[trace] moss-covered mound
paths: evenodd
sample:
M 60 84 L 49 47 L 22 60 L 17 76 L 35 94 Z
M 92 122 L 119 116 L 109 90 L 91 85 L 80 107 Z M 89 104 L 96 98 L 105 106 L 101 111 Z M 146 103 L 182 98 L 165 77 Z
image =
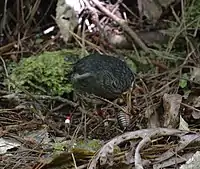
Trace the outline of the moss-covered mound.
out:
M 77 55 L 77 53 L 75 55 L 73 51 L 70 52 L 66 50 L 61 50 L 63 51 L 49 52 L 45 52 L 42 54 L 38 56 L 33 56 L 28 58 L 22 59 L 19 63 L 13 70 L 10 76 L 12 89 L 13 89 L 18 92 L 25 89 L 34 94 L 61 95 L 65 93 L 68 93 L 72 91 L 72 87 L 70 83 L 67 75 L 68 75 L 71 69 L 71 64 L 75 62 L 76 59 L 74 55 L 78 56 Z M 67 61 L 66 61 L 65 57 L 67 57 Z

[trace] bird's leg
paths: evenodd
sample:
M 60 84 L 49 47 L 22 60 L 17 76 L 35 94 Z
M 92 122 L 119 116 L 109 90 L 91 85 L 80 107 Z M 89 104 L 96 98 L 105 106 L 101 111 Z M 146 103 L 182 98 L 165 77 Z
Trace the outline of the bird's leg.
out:
M 132 104 L 131 100 L 132 96 L 132 88 L 130 88 L 127 92 L 126 97 L 127 107 L 127 111 L 130 113 L 131 112 Z

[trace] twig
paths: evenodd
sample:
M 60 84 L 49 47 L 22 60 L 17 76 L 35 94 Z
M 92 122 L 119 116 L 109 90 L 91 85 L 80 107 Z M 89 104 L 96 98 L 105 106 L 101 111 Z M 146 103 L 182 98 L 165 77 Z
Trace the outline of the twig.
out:
M 143 137 L 142 141 L 140 141 L 136 148 L 135 153 L 135 168 L 138 169 L 143 169 L 141 156 L 140 155 L 140 150 L 151 142 L 151 140 L 148 136 L 144 138 Z
M 200 112 L 200 110 L 194 107 L 184 103 L 180 102 L 180 104 L 195 111 Z
M 138 36 L 126 23 L 126 21 L 123 21 L 125 20 L 119 18 L 113 14 L 108 10 L 104 7 L 102 6 L 98 0 L 91 0 L 96 6 L 108 16 L 118 23 L 131 37 L 145 52 L 150 53 L 150 51 L 148 47 L 144 44 Z
M 180 137 L 188 133 L 187 131 L 183 131 L 174 129 L 160 128 L 156 128 L 154 129 L 145 129 L 131 132 L 127 132 L 121 135 L 114 138 L 104 145 L 94 157 L 91 161 L 88 167 L 88 169 L 92 169 L 96 168 L 98 163 L 101 162 L 100 165 L 104 165 L 108 162 L 112 163 L 111 162 L 110 160 L 114 150 L 114 146 L 127 141 L 135 139 L 142 138 L 142 142 L 139 147 L 143 147 L 141 146 L 145 144 L 143 143 L 149 142 L 149 140 L 148 138 L 152 139 L 153 138 L 157 138 L 161 136 L 167 136 L 172 135 Z
M 0 98 L 8 99 L 11 100 L 9 99 L 14 99 L 19 100 L 19 98 L 23 98 L 25 99 L 30 98 L 34 98 L 34 101 L 35 99 L 38 103 L 38 100 L 55 100 L 60 101 L 67 104 L 68 105 L 69 105 L 76 108 L 77 107 L 81 113 L 83 113 L 89 115 L 90 117 L 94 117 L 93 116 L 81 107 L 79 106 L 80 105 L 72 101 L 65 98 L 63 98 L 59 96 L 51 97 L 53 96 L 41 95 L 31 95 L 31 97 L 28 93 L 28 95 L 24 94 L 19 94 L 13 93 L 15 94 L 10 94 L 2 96 L 0 96 Z
M 152 93 L 151 95 L 154 95 L 162 91 L 163 90 L 165 90 L 163 89 L 169 86 L 169 85 L 177 81 L 179 79 L 176 78 L 172 80 L 165 85 L 163 86 L 159 89 Z
M 6 75 L 6 77 L 8 77 L 8 73 L 4 59 L 3 60 L 2 56 L 0 56 L 1 62 L 2 60 L 4 70 Z
M 86 44 L 91 46 L 91 47 L 96 49 L 96 51 L 97 49 L 100 54 L 102 52 L 99 52 L 103 50 L 98 46 L 86 40 L 85 41 Z M 73 36 L 76 40 L 77 37 L 77 39 L 82 40 L 81 37 L 80 37 L 76 34 L 71 31 L 69 31 Z M 81 45 L 83 44 L 79 43 L 81 47 L 83 46 Z
M 4 70 L 6 75 L 6 77 L 8 77 L 8 73 L 6 65 L 4 59 L 3 60 L 2 56 L 0 56 L 1 62 L 2 60 Z M 10 82 L 8 85 L 8 90 L 10 93 Z
M 94 97 L 99 99 L 112 105 L 117 108 L 118 108 L 124 112 L 124 113 L 128 114 L 130 113 L 126 113 L 128 112 L 122 107 L 117 104 L 110 101 L 104 98 L 96 96 L 94 96 Z
M 75 158 L 73 153 L 71 153 L 72 157 L 74 163 L 75 169 L 77 169 L 77 166 Z

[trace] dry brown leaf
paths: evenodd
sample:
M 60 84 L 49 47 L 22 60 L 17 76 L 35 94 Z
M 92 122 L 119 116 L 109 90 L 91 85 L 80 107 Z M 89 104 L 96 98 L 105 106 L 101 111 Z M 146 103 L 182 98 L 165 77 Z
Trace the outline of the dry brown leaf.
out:
M 179 0 L 156 0 L 158 4 L 159 2 L 160 6 L 164 7 L 162 8 L 167 8 L 170 4 L 175 3 L 177 3 L 181 1 Z
M 173 166 L 184 162 L 188 159 L 192 157 L 193 154 L 191 153 L 187 153 L 182 156 L 175 156 L 171 158 L 161 162 L 152 166 L 154 167 L 152 168 L 159 169 L 170 167 L 174 167 Z
M 194 81 L 199 83 L 200 81 L 200 68 L 195 67 L 194 69 L 193 67 L 193 71 L 192 71 L 190 80 Z
M 73 3 L 69 1 L 67 1 L 67 3 L 63 0 L 58 0 L 56 10 L 56 22 L 60 30 L 61 36 L 62 34 L 63 39 L 65 42 L 66 44 L 72 37 L 70 31 L 73 32 L 75 27 L 78 25 L 78 17 L 77 15 L 79 11 L 77 10 L 81 10 L 80 7 L 78 7 L 74 6 L 75 2 L 73 0 Z M 76 4 L 77 5 L 79 5 L 78 0 Z
M 172 128 L 176 128 L 179 122 L 179 114 L 180 104 L 182 100 L 182 96 L 178 94 L 164 94 L 163 99 L 164 115 L 164 127 Z
M 158 112 L 153 111 L 156 109 L 156 108 L 152 106 L 150 106 L 146 109 L 145 114 L 145 116 L 148 120 L 148 125 L 147 123 L 148 127 L 149 128 L 156 128 L 162 126 L 160 124 Z
M 176 1 L 179 1 L 177 0 L 161 0 L 163 1 L 155 0 L 138 0 L 138 7 L 140 15 L 140 17 L 144 17 L 142 16 L 148 17 L 146 18 L 154 23 L 158 20 L 163 12 L 162 7 L 166 8 L 171 4 Z
M 196 109 L 200 108 L 200 96 L 194 99 L 194 105 L 193 105 L 195 109 L 196 107 Z M 195 119 L 200 119 L 200 112 L 198 111 L 193 110 L 192 113 L 192 117 Z
M 182 169 L 191 169 L 189 168 L 194 169 L 198 169 L 200 166 L 200 160 L 199 162 L 200 155 L 200 151 L 198 151 L 186 162 L 187 163 L 183 165 L 179 168 Z
M 188 123 L 181 117 L 183 116 L 180 116 L 180 120 L 179 127 L 180 130 L 190 131 L 189 126 L 188 128 Z
M 144 16 L 147 17 L 148 20 L 155 22 L 159 19 L 162 13 L 162 9 L 160 5 L 156 4 L 155 1 L 151 0 L 138 0 L 138 7 L 140 15 L 140 17 Z

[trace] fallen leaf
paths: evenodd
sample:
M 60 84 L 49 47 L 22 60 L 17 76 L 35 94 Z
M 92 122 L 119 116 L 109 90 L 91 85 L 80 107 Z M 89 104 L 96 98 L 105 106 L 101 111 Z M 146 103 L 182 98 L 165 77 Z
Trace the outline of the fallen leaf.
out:
M 140 17 L 144 16 L 147 17 L 148 20 L 155 22 L 159 19 L 162 13 L 162 7 L 159 5 L 154 2 L 156 1 L 148 0 L 138 0 L 138 7 L 140 15 Z
M 194 69 L 193 67 L 193 71 L 192 71 L 190 80 L 197 82 L 200 82 L 200 68 L 195 67 Z
M 154 111 L 156 108 L 152 106 L 150 106 L 146 109 L 145 114 L 145 116 L 148 120 L 148 125 L 147 123 L 148 128 L 156 128 L 161 126 L 160 123 L 158 112 Z
M 181 115 L 180 114 L 180 118 L 179 129 L 181 130 L 190 131 L 189 126 L 188 128 L 188 123 L 183 119 Z
M 154 23 L 158 20 L 163 12 L 162 8 L 166 8 L 170 6 L 169 5 L 179 0 L 161 0 L 163 1 L 159 0 L 139 0 L 137 1 L 138 3 L 138 7 L 140 15 L 140 17 L 144 17 L 142 16 L 148 17 L 146 18 Z
M 182 96 L 178 94 L 164 94 L 163 99 L 164 115 L 164 127 L 173 128 L 177 127 L 177 124 L 178 126 L 180 116 L 179 115 L 180 104 L 182 100 Z
M 200 108 L 200 95 L 199 97 L 195 98 L 194 102 L 194 106 L 193 104 L 194 108 L 196 108 L 196 109 Z M 196 119 L 200 119 L 200 111 L 193 110 L 192 115 L 193 118 Z

